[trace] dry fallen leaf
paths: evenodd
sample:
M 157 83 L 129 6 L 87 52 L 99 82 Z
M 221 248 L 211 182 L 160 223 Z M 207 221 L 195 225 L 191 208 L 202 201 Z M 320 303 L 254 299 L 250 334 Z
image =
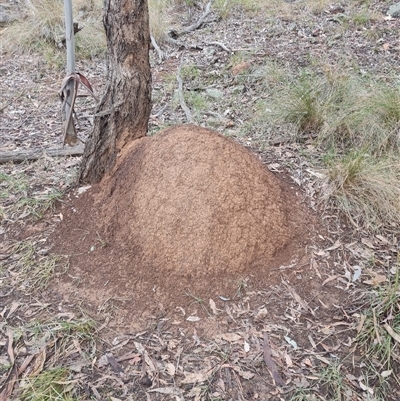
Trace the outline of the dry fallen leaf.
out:
M 393 328 L 386 323 L 383 326 L 388 333 L 396 342 L 400 344 L 400 334 L 397 334 L 393 329 Z
M 370 239 L 366 238 L 362 238 L 361 241 L 361 242 L 369 248 L 371 249 L 375 249 L 375 247 Z
M 108 365 L 108 359 L 106 355 L 102 355 L 98 360 L 97 363 L 97 367 L 100 368 Z
M 372 272 L 373 277 L 371 279 L 363 281 L 363 283 L 368 284 L 374 286 L 376 286 L 384 282 L 386 282 L 387 279 L 385 275 L 375 274 L 377 273 Z
M 239 341 L 242 337 L 239 335 L 235 333 L 224 333 L 216 336 L 216 338 L 218 338 L 223 339 L 229 342 L 234 342 Z
M 329 276 L 327 279 L 326 278 L 322 284 L 322 286 L 323 286 L 331 281 L 332 281 L 339 278 L 341 276 L 339 275 L 331 275 L 333 276 Z
M 280 375 L 278 371 L 274 360 L 272 356 L 272 350 L 269 338 L 268 333 L 264 332 L 263 356 L 264 361 L 271 375 L 275 382 L 276 386 L 282 387 L 285 383 L 285 382 Z
M 330 334 L 334 333 L 335 329 L 332 327 L 328 325 L 329 326 L 326 326 L 322 327 L 320 331 L 324 334 L 326 335 L 330 335 Z
M 359 383 L 358 381 L 360 388 L 364 391 L 366 391 L 372 395 L 374 394 L 374 392 L 372 388 L 367 386 L 359 379 Z
M 216 316 L 221 310 L 217 308 L 215 302 L 211 299 L 210 298 L 209 303 L 210 307 L 212 311 Z
M 378 239 L 385 245 L 389 245 L 390 243 L 390 241 L 386 238 L 383 236 L 379 234 L 377 234 L 376 237 Z
M 185 374 L 185 378 L 180 382 L 183 384 L 188 384 L 201 383 L 207 381 L 212 375 L 213 374 L 212 370 L 208 370 L 206 371 L 202 371 L 194 373 L 188 372 L 182 372 Z
M 264 320 L 267 315 L 268 317 L 268 310 L 264 307 L 260 309 L 259 309 L 255 317 L 256 322 L 257 321 L 261 321 Z
M 310 359 L 311 358 L 305 358 L 303 361 L 303 362 L 306 366 L 313 367 L 313 365 Z
M 170 376 L 174 376 L 175 374 L 176 368 L 175 370 L 175 365 L 171 363 L 167 363 L 166 365 L 166 369 L 168 373 Z
M 46 359 L 47 356 L 45 347 L 42 348 L 42 349 L 37 355 L 34 362 L 32 370 L 29 375 L 30 377 L 37 376 L 43 369 Z
M 285 358 L 286 366 L 289 368 L 293 366 L 293 363 L 291 358 L 289 354 L 285 353 Z
M 201 387 L 194 387 L 185 395 L 188 397 L 194 398 L 195 401 L 200 401 L 201 397 L 202 389 Z
M 318 250 L 320 251 L 313 251 L 313 254 L 319 256 L 321 256 L 322 257 L 327 255 L 327 253 L 322 250 Z
M 243 378 L 247 380 L 248 380 L 252 379 L 255 375 L 256 374 L 246 371 L 245 371 L 241 369 L 237 366 L 231 366 L 231 368 L 235 371 Z
M 7 319 L 10 318 L 11 315 L 17 310 L 20 305 L 21 304 L 15 301 L 13 301 L 11 305 L 10 309 L 7 316 Z
M 360 320 L 359 324 L 358 324 L 356 329 L 357 333 L 360 333 L 363 327 L 364 323 L 366 319 L 366 315 L 362 314 L 361 313 Z
M 165 387 L 161 388 L 156 388 L 148 390 L 147 392 L 157 392 L 162 394 L 175 395 L 181 395 L 181 390 L 175 387 Z
M 328 251 L 335 250 L 341 246 L 343 244 L 338 240 L 330 247 L 325 249 L 324 251 Z

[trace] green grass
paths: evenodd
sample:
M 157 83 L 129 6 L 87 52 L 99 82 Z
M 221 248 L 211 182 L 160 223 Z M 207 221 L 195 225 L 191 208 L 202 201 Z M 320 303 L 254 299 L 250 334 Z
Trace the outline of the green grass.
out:
M 95 333 L 95 323 L 92 319 L 82 318 L 68 321 L 64 320 L 51 321 L 43 323 L 34 323 L 26 327 L 26 330 L 36 337 L 39 338 L 42 334 L 47 333 L 49 338 L 57 338 L 65 342 L 69 341 L 73 338 L 78 339 L 81 341 L 86 341 L 93 342 Z
M 326 70 L 319 73 L 303 70 L 300 74 L 287 83 L 276 87 L 268 98 L 259 102 L 257 116 L 263 123 L 294 134 L 293 139 L 301 142 L 310 141 L 319 147 L 322 157 L 318 160 L 312 160 L 318 166 L 325 169 L 329 183 L 325 191 L 325 199 L 334 199 L 342 211 L 356 223 L 368 229 L 377 230 L 386 225 L 393 226 L 400 226 L 400 164 L 398 155 L 400 150 L 400 84 L 394 80 L 385 83 L 368 79 L 362 79 L 336 71 Z
M 69 370 L 65 368 L 55 368 L 42 371 L 40 374 L 35 377 L 29 378 L 25 378 L 22 382 L 22 386 L 21 401 L 74 401 L 78 399 L 71 396 L 70 385 L 74 383 L 70 378 Z
M 350 386 L 346 383 L 345 373 L 342 364 L 337 361 L 332 361 L 329 365 L 320 367 L 318 371 L 313 374 L 313 382 L 306 387 L 299 387 L 292 392 L 288 401 L 316 401 L 322 399 L 332 401 L 340 401 L 348 399 L 352 393 Z
M 316 401 L 320 399 L 315 395 L 313 394 L 312 390 L 308 389 L 301 388 L 297 388 L 291 395 L 289 399 L 288 397 L 288 401 Z
M 345 397 L 345 393 L 348 387 L 345 381 L 344 373 L 342 371 L 342 367 L 340 363 L 333 363 L 320 371 L 319 375 L 319 379 L 317 384 L 323 391 L 323 393 L 327 395 L 329 400 L 341 401 Z
M 191 91 L 189 92 L 185 92 L 184 96 L 189 108 L 197 114 L 199 114 L 203 112 L 208 109 L 208 101 L 205 96 L 201 93 Z
M 67 320 L 51 320 L 46 322 L 32 321 L 25 325 L 21 325 L 15 328 L 10 325 L 9 329 L 13 334 L 13 341 L 16 347 L 19 347 L 21 342 L 25 347 L 29 342 L 29 352 L 36 352 L 40 350 L 35 363 L 20 379 L 18 387 L 14 389 L 13 398 L 23 401 L 73 401 L 83 398 L 76 398 L 78 380 L 74 379 L 71 371 L 63 365 L 70 364 L 71 348 L 78 350 L 83 361 L 89 363 L 94 358 L 96 351 L 95 322 L 84 317 L 77 319 L 72 316 Z M 11 366 L 4 368 L 7 372 Z M 43 308 L 49 306 L 43 303 Z
M 355 8 L 352 12 L 349 17 L 349 24 L 350 22 L 349 28 L 354 27 L 358 29 L 370 28 L 372 24 L 380 19 L 380 15 L 370 9 L 370 4 L 366 4 L 359 7 Z
M 28 241 L 24 241 L 17 244 L 13 251 L 15 260 L 15 268 L 21 279 L 21 287 L 25 292 L 29 293 L 42 288 L 46 288 L 56 272 L 64 272 L 68 267 L 68 261 L 65 257 L 57 255 L 41 255 L 36 249 L 35 245 Z
M 23 174 L 19 174 L 13 175 L 0 172 L 0 199 L 9 197 L 10 193 L 23 193 L 27 191 L 28 185 L 28 181 L 27 176 Z
M 341 138 L 342 132 L 338 132 L 339 128 L 343 132 L 343 124 L 352 106 L 350 103 L 353 97 L 354 89 L 354 82 L 343 76 L 339 75 L 334 76 L 328 71 L 324 74 L 317 74 L 311 71 L 303 70 L 298 77 L 293 78 L 286 84 L 282 85 L 275 90 L 271 96 L 271 123 L 282 123 L 290 125 L 294 127 L 297 134 L 298 138 L 309 135 L 323 139 L 333 134 L 336 142 L 342 142 Z
M 180 72 L 181 77 L 183 81 L 192 81 L 198 79 L 200 76 L 200 71 L 198 67 L 194 65 L 183 65 Z
M 36 192 L 31 188 L 28 175 L 22 173 L 18 174 L 10 174 L 0 173 L 0 218 L 14 221 L 29 216 L 37 218 L 42 218 L 45 212 L 52 208 L 57 200 L 63 196 L 62 192 L 54 188 L 46 188 L 42 191 Z
M 25 215 L 32 215 L 38 218 L 42 218 L 44 213 L 52 207 L 53 207 L 55 201 L 62 197 L 62 192 L 57 190 L 53 189 L 48 194 L 35 197 L 24 197 L 19 200 L 17 204 L 18 207 L 23 210 Z

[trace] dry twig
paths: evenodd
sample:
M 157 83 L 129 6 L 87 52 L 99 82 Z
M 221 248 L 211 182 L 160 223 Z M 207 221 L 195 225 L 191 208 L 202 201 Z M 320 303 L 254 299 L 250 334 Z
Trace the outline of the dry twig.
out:
M 184 99 L 183 92 L 183 83 L 180 74 L 182 66 L 182 59 L 177 73 L 178 89 L 178 93 L 180 104 L 185 113 L 186 117 L 188 123 L 193 123 L 193 118 L 190 110 L 187 106 Z

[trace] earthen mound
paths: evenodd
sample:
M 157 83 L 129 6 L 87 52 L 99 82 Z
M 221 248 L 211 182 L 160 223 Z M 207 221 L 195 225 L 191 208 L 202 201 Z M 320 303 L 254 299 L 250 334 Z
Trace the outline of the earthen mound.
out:
M 102 205 L 103 227 L 108 242 L 121 244 L 128 254 L 134 249 L 133 259 L 135 264 L 146 265 L 150 272 L 157 271 L 164 274 L 191 277 L 209 275 L 222 272 L 241 272 L 257 265 L 268 265 L 269 260 L 286 245 L 288 237 L 286 216 L 282 203 L 280 186 L 277 181 L 253 155 L 235 142 L 203 128 L 187 126 L 169 128 L 152 138 L 139 142 L 119 166 L 117 171 L 107 183 L 108 191 L 104 188 L 96 201 Z
M 64 221 L 53 236 L 65 252 L 76 254 L 71 259 L 72 276 L 79 277 L 90 286 L 97 288 L 107 286 L 113 293 L 124 294 L 146 288 L 162 287 L 179 290 L 186 287 L 208 290 L 210 283 L 215 289 L 232 285 L 232 279 L 259 271 L 267 278 L 269 268 L 287 245 L 293 235 L 279 181 L 264 166 L 258 158 L 232 140 L 206 129 L 194 126 L 180 126 L 167 129 L 155 136 L 137 140 L 125 151 L 113 173 L 73 201 L 73 209 L 65 210 Z M 74 233 L 73 247 L 64 239 Z

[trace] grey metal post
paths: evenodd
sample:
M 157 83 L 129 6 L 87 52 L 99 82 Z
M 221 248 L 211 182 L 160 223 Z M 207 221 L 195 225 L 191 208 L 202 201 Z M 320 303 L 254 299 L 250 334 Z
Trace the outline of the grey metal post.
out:
M 70 79 L 67 83 L 63 91 L 65 97 L 63 102 L 62 111 L 62 118 L 64 129 L 64 144 L 66 142 L 73 146 L 77 141 L 77 137 L 71 112 L 74 102 L 76 94 L 75 79 Z M 67 59 L 67 77 L 75 73 L 75 43 L 72 7 L 72 0 L 64 0 L 65 24 Z

